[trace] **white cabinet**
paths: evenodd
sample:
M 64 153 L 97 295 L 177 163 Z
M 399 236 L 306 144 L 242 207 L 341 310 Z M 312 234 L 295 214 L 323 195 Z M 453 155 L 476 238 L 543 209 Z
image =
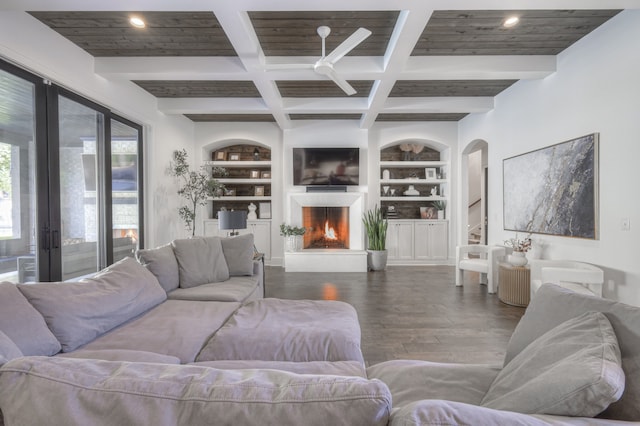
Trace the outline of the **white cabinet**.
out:
M 408 260 L 413 258 L 413 240 L 414 236 L 413 221 L 397 220 L 389 220 L 388 223 L 386 247 L 388 251 L 388 260 Z
M 448 222 L 445 220 L 399 220 L 388 220 L 387 241 L 388 259 L 390 263 L 409 264 L 418 264 L 427 262 L 444 261 L 448 260 Z
M 448 256 L 448 226 L 447 222 L 441 221 L 416 221 L 414 224 L 415 233 L 414 254 L 415 259 L 422 260 L 446 260 Z
M 243 235 L 251 232 L 254 236 L 254 244 L 259 252 L 264 253 L 265 260 L 271 260 L 271 221 L 267 220 L 254 220 L 252 221 L 247 221 L 247 229 L 239 230 L 239 234 Z M 227 231 L 220 231 L 218 228 L 218 221 L 214 219 L 204 221 L 204 236 L 218 236 L 227 237 Z

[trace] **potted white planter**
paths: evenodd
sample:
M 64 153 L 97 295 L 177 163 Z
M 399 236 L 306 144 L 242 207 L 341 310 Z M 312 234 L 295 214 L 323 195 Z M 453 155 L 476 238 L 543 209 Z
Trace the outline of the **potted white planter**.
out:
M 380 271 L 385 269 L 387 262 L 386 235 L 388 224 L 387 220 L 384 216 L 381 209 L 376 205 L 374 209 L 366 212 L 363 217 L 363 221 L 367 234 L 368 245 L 367 254 L 368 269 L 372 271 Z

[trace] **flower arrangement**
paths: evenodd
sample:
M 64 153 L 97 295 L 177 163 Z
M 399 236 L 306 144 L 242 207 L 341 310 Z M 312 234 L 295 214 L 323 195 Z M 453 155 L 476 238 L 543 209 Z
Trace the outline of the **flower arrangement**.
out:
M 291 236 L 295 236 L 304 235 L 306 231 L 306 228 L 302 227 L 297 227 L 289 225 L 282 223 L 280 226 L 280 235 L 286 237 Z
M 532 249 L 532 241 L 529 234 L 526 238 L 522 240 L 518 239 L 517 235 L 516 233 L 516 237 L 504 241 L 505 246 L 512 248 L 514 252 L 520 252 L 525 253 Z

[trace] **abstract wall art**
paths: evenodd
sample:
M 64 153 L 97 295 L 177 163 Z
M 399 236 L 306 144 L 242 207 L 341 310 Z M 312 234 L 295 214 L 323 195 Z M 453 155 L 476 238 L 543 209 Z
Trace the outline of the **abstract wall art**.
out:
M 503 160 L 503 198 L 504 230 L 592 239 L 598 239 L 598 133 L 591 134 Z

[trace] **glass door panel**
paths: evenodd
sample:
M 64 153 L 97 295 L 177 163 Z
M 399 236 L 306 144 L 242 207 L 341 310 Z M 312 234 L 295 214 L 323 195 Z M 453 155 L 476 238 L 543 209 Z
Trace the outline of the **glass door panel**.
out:
M 138 247 L 140 225 L 139 180 L 138 172 L 139 168 L 139 155 L 138 151 L 140 136 L 139 130 L 119 121 L 111 119 L 111 182 L 112 194 L 111 198 L 113 249 L 113 263 L 125 257 L 133 255 Z
M 58 106 L 59 141 L 60 211 L 61 224 L 60 235 L 52 235 L 53 248 L 61 248 L 62 280 L 70 280 L 99 271 L 102 261 L 98 243 L 101 239 L 100 228 L 101 194 L 98 170 L 100 152 L 97 147 L 102 145 L 104 130 L 104 116 L 95 110 L 65 97 L 60 95 Z
M 35 93 L 35 87 L 33 83 L 0 69 L 0 281 L 21 282 L 33 282 L 38 278 L 36 202 Z

